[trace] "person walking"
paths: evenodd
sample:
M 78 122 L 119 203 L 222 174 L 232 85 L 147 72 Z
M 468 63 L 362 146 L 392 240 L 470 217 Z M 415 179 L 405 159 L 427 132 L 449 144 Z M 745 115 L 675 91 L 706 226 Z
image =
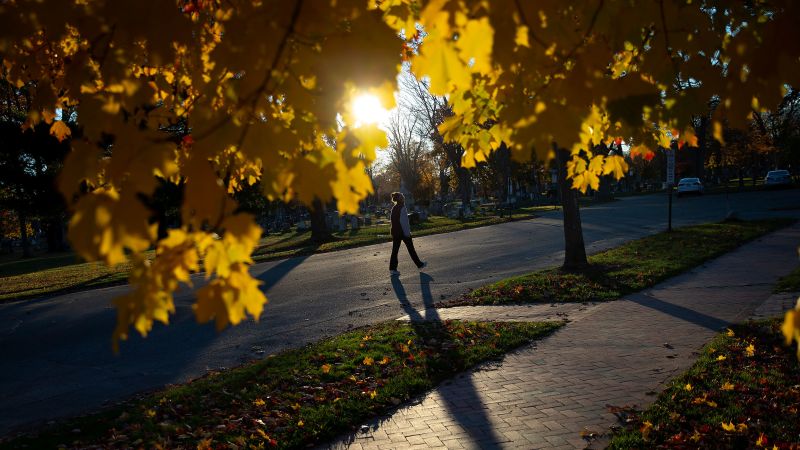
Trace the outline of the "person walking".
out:
M 413 244 L 407 210 L 405 206 L 405 199 L 403 194 L 399 192 L 392 192 L 391 197 L 394 204 L 391 211 L 391 233 L 393 240 L 389 271 L 391 275 L 398 275 L 401 273 L 397 270 L 398 264 L 398 254 L 401 243 L 404 242 L 413 261 L 420 270 L 427 266 L 427 263 L 420 260 L 416 252 Z

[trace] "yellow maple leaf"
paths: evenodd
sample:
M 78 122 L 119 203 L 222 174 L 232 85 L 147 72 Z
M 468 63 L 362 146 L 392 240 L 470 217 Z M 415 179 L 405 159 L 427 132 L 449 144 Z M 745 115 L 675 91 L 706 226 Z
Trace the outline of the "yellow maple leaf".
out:
M 800 360 L 800 299 L 798 299 L 797 305 L 794 310 L 789 310 L 785 315 L 781 329 L 785 339 L 786 345 L 790 345 L 793 341 L 797 341 L 797 356 Z
M 362 155 L 369 161 L 375 160 L 376 154 L 376 149 L 381 148 L 386 148 L 388 144 L 387 141 L 386 132 L 379 127 L 378 124 L 364 124 L 357 128 L 350 129 L 350 133 L 357 139 L 358 145 L 351 150 L 351 155 L 355 157 Z
M 628 166 L 623 157 L 616 155 L 611 155 L 606 157 L 603 166 L 603 175 L 613 174 L 614 178 L 618 180 L 624 177 L 628 170 Z
M 728 358 L 727 357 L 723 355 L 719 355 L 716 360 L 719 361 L 724 361 Z
M 107 265 L 111 266 L 124 262 L 126 258 L 126 249 L 136 253 L 145 251 L 149 248 L 156 235 L 156 226 L 147 224 L 148 211 L 138 198 L 129 193 L 121 193 L 113 188 L 101 188 L 82 196 L 74 206 L 75 210 L 70 220 L 68 235 L 75 249 L 85 260 L 92 261 L 102 259 Z
M 50 134 L 57 138 L 59 142 L 61 142 L 71 135 L 71 130 L 62 120 L 58 120 L 53 122 L 49 130 Z
M 722 422 L 721 425 L 724 431 L 733 432 L 736 430 L 736 426 L 731 422 L 725 423 L 726 422 Z
M 756 442 L 756 446 L 761 447 L 767 446 L 768 440 L 767 436 L 763 433 L 761 433 L 757 439 Z
M 653 424 L 649 421 L 644 421 L 641 427 L 640 426 L 640 431 L 642 435 L 643 440 L 647 441 L 649 439 L 649 435 L 651 432 L 653 428 Z
M 249 314 L 257 321 L 260 316 L 267 299 L 259 287 L 262 282 L 254 278 L 248 273 L 248 265 L 237 263 L 231 266 L 229 276 L 215 279 L 205 286 L 197 291 L 197 300 L 193 307 L 198 322 L 205 323 L 215 318 L 216 330 L 222 330 L 229 324 L 237 325 Z
M 371 357 L 368 356 L 364 358 L 363 363 L 363 364 L 368 366 L 373 365 L 374 361 L 375 360 Z
M 472 78 L 466 64 L 460 59 L 459 54 L 452 41 L 445 40 L 438 36 L 439 31 L 431 31 L 432 38 L 427 40 L 421 45 L 419 54 L 412 60 L 412 68 L 417 75 L 430 77 L 430 92 L 435 95 L 446 95 L 452 86 L 464 89 L 471 87 Z
M 379 362 L 380 365 L 385 365 L 389 363 L 390 362 L 390 358 L 388 356 L 384 356 L 384 358 L 380 361 Z
M 207 438 L 200 440 L 197 444 L 196 449 L 199 450 L 208 450 L 212 449 L 212 442 L 213 442 L 211 438 Z
M 735 386 L 731 383 L 726 381 L 721 387 L 722 390 L 726 391 L 730 391 L 734 390 Z
M 253 404 L 254 405 L 258 407 L 263 406 L 265 405 L 265 401 L 259 397 L 252 402 Z
M 753 357 L 755 353 L 755 346 L 751 343 L 745 348 L 745 352 L 746 356 L 751 357 Z
M 687 383 L 684 387 L 685 390 L 688 391 L 692 391 L 693 387 L 690 383 Z
M 374 399 L 377 395 L 377 394 L 376 390 L 374 390 L 370 392 L 370 395 L 369 393 L 371 399 Z
M 494 32 L 487 16 L 479 19 L 467 19 L 466 15 L 459 13 L 456 17 L 456 24 L 461 28 L 458 40 L 455 43 L 456 48 L 458 49 L 462 60 L 467 63 L 471 63 L 473 70 L 482 73 L 487 73 L 491 71 L 491 60 Z
M 530 47 L 529 38 L 528 34 L 529 30 L 527 26 L 521 25 L 517 27 L 515 39 L 515 44 L 519 46 Z
M 732 337 L 736 334 L 729 328 L 727 328 L 726 335 L 726 336 L 731 337 Z
M 329 364 L 323 364 L 321 367 L 322 372 L 326 374 L 330 372 L 332 366 Z
M 336 179 L 331 185 L 334 197 L 337 199 L 337 206 L 340 213 L 356 214 L 359 210 L 359 202 L 369 193 L 373 193 L 373 186 L 371 180 L 366 172 L 366 167 L 362 161 L 358 161 L 354 166 L 350 167 L 342 160 L 338 160 L 335 164 L 336 173 L 337 173 Z
M 700 442 L 698 441 L 702 438 L 701 437 L 700 433 L 696 430 L 694 430 L 692 435 L 689 439 L 693 442 Z

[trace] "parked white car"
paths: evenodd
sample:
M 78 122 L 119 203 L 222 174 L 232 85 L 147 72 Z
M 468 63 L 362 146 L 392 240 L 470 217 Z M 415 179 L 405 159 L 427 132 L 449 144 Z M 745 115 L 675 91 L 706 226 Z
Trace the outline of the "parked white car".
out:
M 774 170 L 768 172 L 765 178 L 764 182 L 765 186 L 770 187 L 787 186 L 791 185 L 792 180 L 790 174 L 788 170 Z
M 677 186 L 677 196 L 679 197 L 683 195 L 692 194 L 703 195 L 703 186 L 699 178 L 681 178 Z

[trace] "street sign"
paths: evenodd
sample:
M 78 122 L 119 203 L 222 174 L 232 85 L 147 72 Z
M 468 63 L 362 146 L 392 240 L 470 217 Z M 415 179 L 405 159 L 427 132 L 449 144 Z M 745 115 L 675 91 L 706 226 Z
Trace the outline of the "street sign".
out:
M 672 149 L 667 149 L 666 151 L 667 163 L 667 167 L 666 182 L 669 187 L 675 184 L 675 151 Z

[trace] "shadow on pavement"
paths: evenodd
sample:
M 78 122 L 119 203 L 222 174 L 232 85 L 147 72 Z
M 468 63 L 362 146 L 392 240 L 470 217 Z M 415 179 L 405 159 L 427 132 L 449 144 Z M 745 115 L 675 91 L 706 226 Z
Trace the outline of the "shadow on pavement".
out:
M 663 313 L 708 329 L 716 332 L 730 325 L 730 323 L 726 321 L 688 308 L 663 301 L 649 295 L 641 293 L 626 296 L 626 299 L 636 304 L 650 308 Z
M 483 404 L 481 397 L 473 383 L 472 374 L 462 374 L 459 379 L 448 386 L 442 388 L 439 392 L 443 399 L 443 403 L 452 418 L 469 434 L 473 441 L 489 447 L 499 444 L 502 440 L 494 431 L 491 421 L 487 414 L 488 407 Z M 418 327 L 422 322 L 435 323 L 442 323 L 434 304 L 430 283 L 435 279 L 426 273 L 420 272 L 420 284 L 424 309 L 424 317 L 410 302 L 402 283 L 398 277 L 392 277 L 392 286 L 396 296 L 404 310 L 409 316 L 411 324 L 420 335 L 425 331 Z
M 267 291 L 276 284 L 293 270 L 302 264 L 311 255 L 307 255 L 290 258 L 285 260 L 257 275 L 254 277 L 264 282 L 263 290 Z

